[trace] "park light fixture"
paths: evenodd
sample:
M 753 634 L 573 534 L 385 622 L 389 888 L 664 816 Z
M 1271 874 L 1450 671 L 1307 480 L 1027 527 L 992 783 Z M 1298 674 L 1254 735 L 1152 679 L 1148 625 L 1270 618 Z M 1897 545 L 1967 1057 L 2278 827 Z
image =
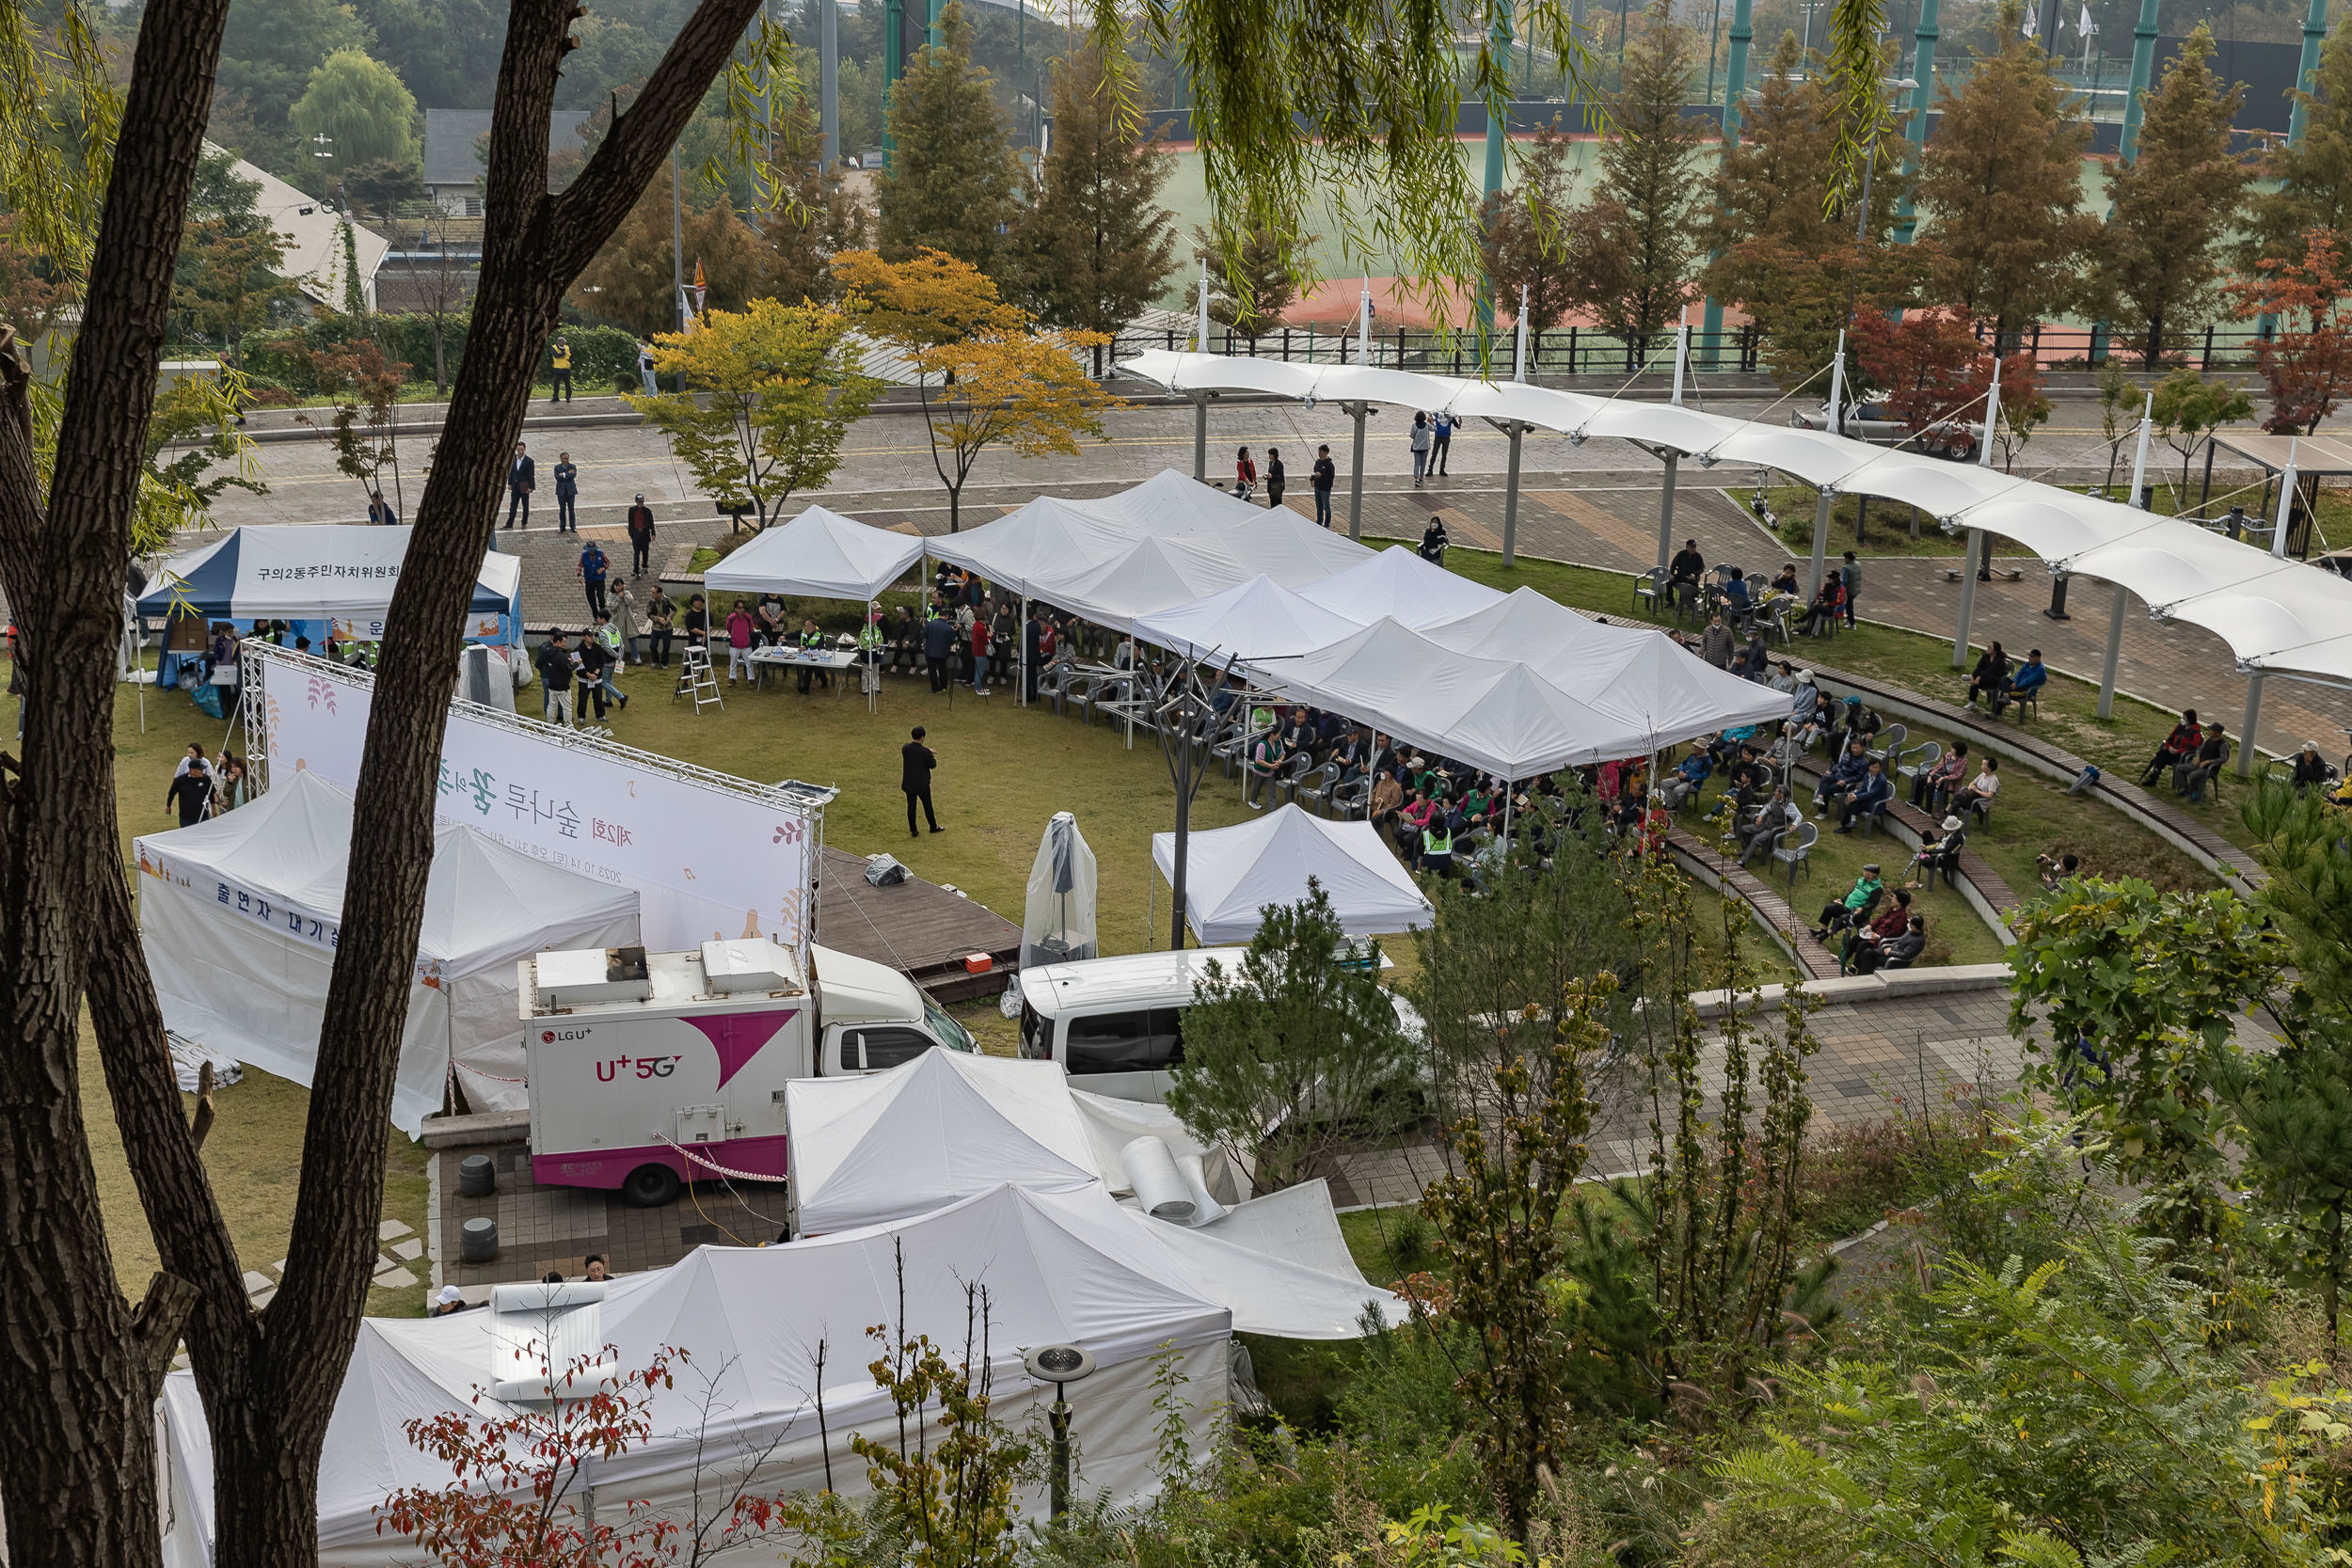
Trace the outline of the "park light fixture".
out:
M 1096 1368 L 1095 1358 L 1084 1348 L 1073 1345 L 1051 1345 L 1029 1351 L 1024 1358 L 1026 1372 L 1038 1382 L 1054 1384 L 1056 1394 L 1048 1412 L 1051 1445 L 1049 1492 L 1051 1519 L 1058 1519 L 1068 1511 L 1070 1472 L 1070 1418 L 1073 1411 L 1065 1397 L 1065 1385 L 1086 1379 Z

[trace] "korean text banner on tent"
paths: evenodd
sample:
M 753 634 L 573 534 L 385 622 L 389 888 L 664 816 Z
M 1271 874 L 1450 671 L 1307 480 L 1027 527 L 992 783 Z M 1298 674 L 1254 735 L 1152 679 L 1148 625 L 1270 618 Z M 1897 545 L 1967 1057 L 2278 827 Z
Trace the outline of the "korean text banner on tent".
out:
M 639 892 L 643 938 L 656 949 L 681 949 L 712 940 L 763 935 L 805 953 L 811 863 L 811 821 L 802 814 L 744 795 L 710 787 L 593 749 L 560 745 L 453 706 L 445 731 L 437 812 L 548 863 Z M 312 665 L 258 658 L 269 770 L 306 768 L 348 790 L 356 788 L 373 690 L 366 678 Z

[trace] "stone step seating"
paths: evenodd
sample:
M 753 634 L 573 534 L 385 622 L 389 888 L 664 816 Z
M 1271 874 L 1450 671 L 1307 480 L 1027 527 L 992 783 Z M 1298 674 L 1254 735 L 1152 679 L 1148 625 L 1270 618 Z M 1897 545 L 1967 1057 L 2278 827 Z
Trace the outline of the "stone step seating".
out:
M 1803 918 L 1776 888 L 1720 852 L 1718 848 L 1685 828 L 1677 827 L 1668 832 L 1667 844 L 1684 864 L 1707 880 L 1730 888 L 1811 979 L 1836 977 L 1840 969 L 1836 951 L 1811 937 L 1811 921 Z
M 2009 885 L 1973 848 L 1963 848 L 1957 866 L 1962 878 L 1978 896 L 1972 900 L 2007 942 L 2011 939 L 2001 917 L 2023 902 Z M 1910 805 L 1900 779 L 1897 779 L 1898 794 L 1888 804 L 1884 816 L 1889 835 L 1916 852 L 1926 831 L 1937 827 L 1941 819 Z M 1816 785 L 1827 768 L 1820 760 L 1809 757 L 1798 764 L 1797 772 L 1804 777 L 1808 789 Z M 1991 832 L 1989 828 L 1978 826 L 1970 828 L 1971 840 L 1977 832 Z M 1820 819 L 1825 833 L 1833 826 L 1827 819 Z M 2002 809 L 1997 801 L 1994 808 L 1997 820 Z M 1809 798 L 1799 801 L 1809 808 Z

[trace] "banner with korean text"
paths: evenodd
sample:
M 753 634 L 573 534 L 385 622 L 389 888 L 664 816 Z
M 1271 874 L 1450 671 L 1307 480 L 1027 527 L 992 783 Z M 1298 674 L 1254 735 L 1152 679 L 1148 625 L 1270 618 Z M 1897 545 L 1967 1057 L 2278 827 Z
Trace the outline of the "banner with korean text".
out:
M 549 863 L 638 892 L 644 940 L 657 950 L 681 950 L 709 940 L 766 936 L 805 956 L 817 820 L 808 807 L 675 773 L 643 752 L 555 731 L 469 704 L 452 703 L 439 769 L 437 813 Z M 272 653 L 248 659 L 246 702 L 258 705 L 270 779 L 308 768 L 339 786 L 357 790 L 373 678 L 311 658 Z

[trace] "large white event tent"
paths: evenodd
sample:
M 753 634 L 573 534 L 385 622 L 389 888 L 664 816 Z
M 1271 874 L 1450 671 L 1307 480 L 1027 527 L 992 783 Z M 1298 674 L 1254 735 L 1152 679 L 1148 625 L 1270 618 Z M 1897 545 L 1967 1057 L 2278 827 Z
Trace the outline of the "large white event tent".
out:
M 1186 867 L 1185 917 L 1202 944 L 1247 942 L 1260 928 L 1262 909 L 1268 904 L 1289 905 L 1306 898 L 1311 877 L 1328 896 L 1343 930 L 1349 937 L 1393 933 L 1433 925 L 1434 909 L 1372 823 L 1325 820 L 1288 803 L 1258 819 L 1190 835 Z M 1176 835 L 1168 832 L 1152 835 L 1152 858 L 1161 877 L 1173 880 Z
M 1349 569 L 1301 587 L 1299 595 L 1310 603 L 1333 610 L 1363 626 L 1384 617 L 1419 629 L 1485 610 L 1503 597 L 1498 592 L 1423 560 L 1413 550 L 1394 545 L 1356 563 Z
M 1457 420 L 1485 419 L 1514 437 L 1530 429 L 1632 440 L 1663 457 L 1665 468 L 1657 565 L 1668 563 L 1677 468 L 1688 457 L 1706 469 L 1729 461 L 1779 471 L 1820 490 L 1812 555 L 1812 582 L 1822 575 L 1831 501 L 1849 493 L 1913 505 L 1967 534 L 1967 559 L 1975 559 L 1984 533 L 2010 539 L 2039 555 L 2056 577 L 2103 579 L 2114 588 L 2109 626 L 2120 628 L 2127 593 L 2140 596 L 2156 621 L 2194 624 L 2222 640 L 2249 686 L 2241 736 L 2255 736 L 2263 678 L 2271 672 L 2330 682 L 2352 679 L 2352 580 L 2284 557 L 2285 529 L 2274 529 L 2269 551 L 2185 521 L 2000 472 L 1874 445 L 1838 434 L 1732 419 L 1672 404 L 1625 402 L 1515 382 L 1495 384 L 1355 364 L 1290 365 L 1219 356 L 1153 350 L 1119 362 L 1120 370 L 1193 399 L 1200 407 L 1220 392 L 1250 392 L 1333 402 L 1358 414 L 1374 404 L 1448 411 Z M 1974 599 L 1975 576 L 1963 571 L 1954 662 L 1966 647 Z M 2111 634 L 2102 675 L 2102 713 L 2112 704 L 2120 641 Z M 1511 553 L 1517 496 L 1516 461 L 1505 508 L 1505 556 Z M 2240 770 L 2250 768 L 2251 749 L 2241 747 Z
M 364 1319 L 327 1429 L 317 1488 L 320 1560 L 335 1568 L 409 1561 L 414 1544 L 377 1531 L 375 1511 L 396 1489 L 446 1486 L 451 1473 L 406 1440 L 405 1423 L 450 1415 L 492 1418 L 519 1414 L 531 1361 L 516 1354 L 531 1341 L 612 1351 L 612 1370 L 644 1370 L 667 1346 L 691 1355 L 673 1384 L 651 1393 L 651 1439 L 611 1460 L 592 1460 L 577 1483 L 673 1515 L 691 1507 L 698 1470 L 731 1486 L 751 1460 L 757 1491 L 866 1490 L 865 1465 L 849 1452 L 849 1435 L 890 1427 L 893 1408 L 866 1370 L 874 1323 L 957 1347 L 966 1340 L 966 1282 L 986 1288 L 994 1418 L 1018 1428 L 1054 1394 L 1023 1371 L 1025 1349 L 1074 1342 L 1094 1354 L 1098 1370 L 1067 1390 L 1084 1453 L 1079 1490 L 1125 1504 L 1153 1494 L 1159 1407 L 1153 1400 L 1154 1357 L 1172 1348 L 1187 1432 L 1198 1451 L 1211 1444 L 1231 1393 L 1230 1341 L 1239 1315 L 1229 1298 L 1280 1300 L 1299 1281 L 1331 1278 L 1229 1242 L 1183 1255 L 1159 1239 L 1175 1228 L 1138 1218 L 1096 1188 L 1052 1194 L 1001 1185 L 917 1219 L 760 1249 L 701 1247 L 672 1267 L 598 1284 L 499 1286 L 491 1307 L 434 1319 Z M 166 1561 L 175 1568 L 212 1568 L 214 1463 L 201 1402 L 191 1373 L 167 1376 L 160 1406 Z M 1396 1299 L 1366 1287 L 1366 1301 L 1394 1321 Z M 1360 1333 L 1352 1322 L 1328 1338 Z
M 142 944 L 168 1030 L 307 1086 L 311 1081 L 346 888 L 353 815 L 352 796 L 309 770 L 298 770 L 246 805 L 203 823 L 135 839 Z M 641 941 L 637 894 L 550 865 L 457 823 L 437 824 L 390 1118 L 412 1137 L 441 1106 L 452 1070 L 477 1109 L 518 1109 L 526 1103 L 516 964 L 538 951 L 628 945 Z
M 1137 619 L 1134 630 L 1139 639 L 1184 657 L 1210 660 L 1221 666 L 1230 660 L 1309 652 L 1354 634 L 1361 624 L 1305 597 L 1262 574 L 1216 594 Z
M 787 595 L 872 601 L 907 573 L 924 554 L 922 538 L 875 527 L 814 505 L 787 522 L 768 529 L 712 566 L 705 575 L 704 587 L 710 594 L 771 592 Z
M 1121 1151 L 1137 1137 L 1158 1137 L 1174 1158 L 1201 1157 L 1209 1195 L 1228 1205 L 1238 1199 L 1238 1183 L 1223 1153 L 1204 1148 L 1164 1106 L 1111 1100 L 1074 1089 L 1060 1064 L 932 1050 L 894 1069 L 859 1076 L 799 1079 L 786 1085 L 787 1123 L 793 1165 L 793 1201 L 800 1231 L 812 1236 L 907 1218 L 1005 1182 L 1043 1191 L 1070 1191 L 1098 1183 L 1116 1196 L 1133 1193 Z

